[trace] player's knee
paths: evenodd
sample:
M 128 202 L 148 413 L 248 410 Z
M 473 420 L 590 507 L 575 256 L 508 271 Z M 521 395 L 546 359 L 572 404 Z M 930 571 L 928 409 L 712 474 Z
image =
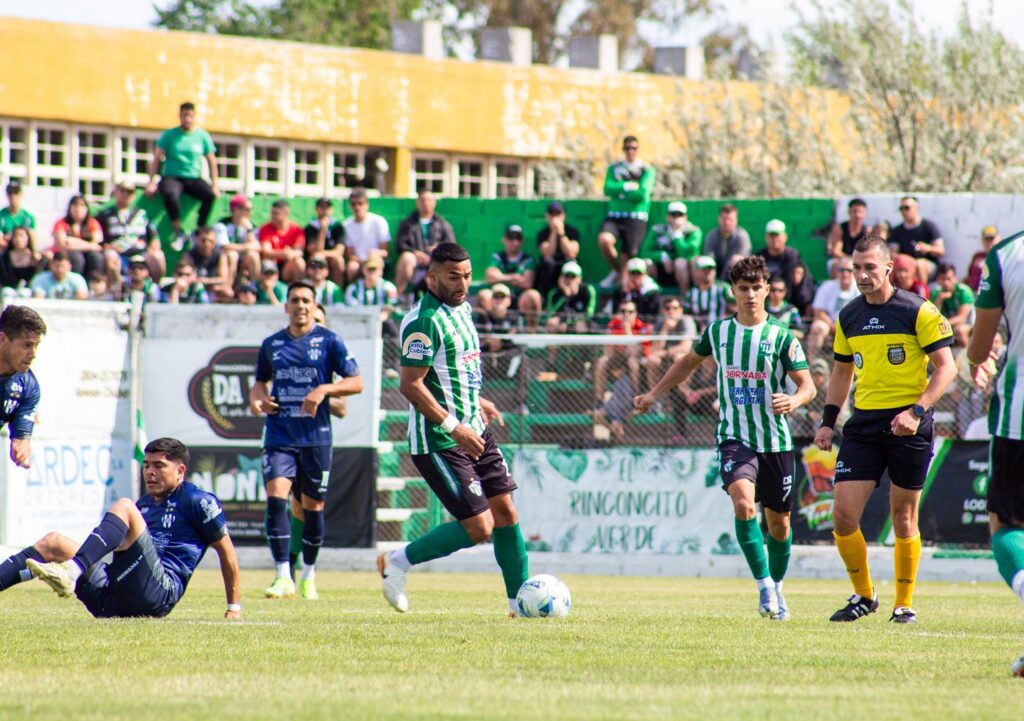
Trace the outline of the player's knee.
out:
M 476 524 L 466 530 L 471 540 L 474 544 L 479 544 L 488 541 L 492 535 L 494 526 L 493 521 L 485 523 Z
M 50 562 L 60 547 L 61 535 L 55 532 L 49 532 L 36 542 L 35 547 L 43 558 L 45 562 Z
M 778 516 L 767 520 L 769 534 L 777 541 L 784 541 L 789 537 L 790 527 L 788 516 Z
M 735 498 L 733 502 L 735 517 L 740 520 L 750 520 L 756 516 L 756 504 L 752 499 L 744 498 Z

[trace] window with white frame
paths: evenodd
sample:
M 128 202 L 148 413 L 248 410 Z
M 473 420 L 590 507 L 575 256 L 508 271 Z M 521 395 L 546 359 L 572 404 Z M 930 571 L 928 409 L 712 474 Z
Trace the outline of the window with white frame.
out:
M 443 195 L 447 193 L 447 160 L 442 156 L 416 156 L 413 161 L 413 170 L 412 174 L 413 192 L 417 193 L 422 190 L 426 189 L 438 195 Z
M 251 144 L 252 170 L 252 188 L 254 193 L 262 194 L 279 195 L 284 194 L 284 148 L 282 144 L 254 142 Z
M 456 165 L 456 184 L 458 197 L 484 197 L 486 192 L 486 163 L 481 159 L 458 159 Z
M 118 173 L 118 180 L 124 180 L 138 184 L 144 183 L 148 181 L 150 165 L 153 157 L 156 140 L 156 136 L 124 132 L 120 132 L 117 138 L 117 161 L 115 166 Z
M 516 161 L 500 160 L 494 162 L 494 178 L 493 185 L 495 198 L 515 198 L 523 196 L 524 181 L 523 163 Z
M 23 178 L 27 173 L 27 159 L 28 155 L 27 128 L 23 123 L 5 122 L 0 124 L 0 176 L 7 178 Z
M 342 191 L 359 185 L 365 176 L 365 153 L 361 149 L 331 148 L 328 155 L 331 194 L 338 195 L 344 194 Z
M 244 192 L 246 181 L 245 166 L 246 150 L 245 145 L 240 139 L 215 137 L 217 170 L 218 170 L 218 187 L 223 191 L 238 193 Z
M 38 125 L 35 129 L 33 181 L 36 185 L 54 187 L 67 187 L 70 174 L 68 141 L 70 135 L 65 127 Z
M 108 198 L 112 174 L 112 146 L 110 133 L 100 129 L 78 128 L 75 133 L 75 164 L 72 172 L 78 189 L 90 202 L 104 201 Z
M 296 145 L 291 148 L 291 180 L 293 192 L 298 195 L 321 195 L 323 188 L 322 177 L 322 154 L 320 148 L 313 146 L 302 146 Z

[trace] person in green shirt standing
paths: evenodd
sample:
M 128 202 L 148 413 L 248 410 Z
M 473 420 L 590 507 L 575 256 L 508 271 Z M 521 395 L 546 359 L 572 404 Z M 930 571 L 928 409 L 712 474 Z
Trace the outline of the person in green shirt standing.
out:
M 637 256 L 646 233 L 650 205 L 655 179 L 655 168 L 638 158 L 639 142 L 635 136 L 625 136 L 623 142 L 624 160 L 611 164 L 607 169 L 603 193 L 609 200 L 607 217 L 601 227 L 598 237 L 599 251 L 612 270 L 601 283 L 602 287 L 612 287 L 618 283 L 626 261 Z
M 145 191 L 148 198 L 159 192 L 163 199 L 167 213 L 176 235 L 171 247 L 181 251 L 187 239 L 181 228 L 181 215 L 179 199 L 182 194 L 190 195 L 200 201 L 197 227 L 206 226 L 213 203 L 219 195 L 215 145 L 209 133 L 195 124 L 195 105 L 188 101 L 180 106 L 179 116 L 180 122 L 179 127 L 168 129 L 158 139 L 150 166 L 150 179 Z M 202 161 L 205 156 L 208 164 L 210 184 L 202 178 Z M 157 184 L 157 174 L 161 178 Z
M 949 322 L 953 330 L 955 343 L 959 347 L 966 347 L 968 342 L 973 322 L 975 303 L 975 295 L 969 286 L 958 281 L 955 267 L 949 263 L 940 263 L 937 268 L 936 280 L 939 287 L 931 293 L 931 302 L 936 305 Z
M 22 207 L 22 188 L 19 180 L 11 179 L 5 188 L 8 201 L 8 207 L 0 209 L 0 231 L 5 245 L 10 242 L 11 236 L 15 228 L 22 227 L 26 228 L 29 234 L 30 247 L 36 248 L 35 219 L 31 213 Z
M 640 251 L 640 257 L 647 261 L 649 274 L 662 286 L 677 285 L 681 294 L 690 287 L 690 261 L 701 253 L 703 238 L 702 230 L 688 221 L 686 204 L 680 201 L 672 201 L 667 208 L 666 223 L 653 226 L 648 234 Z

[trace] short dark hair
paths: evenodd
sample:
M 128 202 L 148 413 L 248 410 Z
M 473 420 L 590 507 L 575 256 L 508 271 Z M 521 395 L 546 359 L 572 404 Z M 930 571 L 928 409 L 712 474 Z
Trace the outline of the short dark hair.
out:
M 190 460 L 190 456 L 189 451 L 186 445 L 177 439 L 166 437 L 161 437 L 150 442 L 145 446 L 144 453 L 149 454 L 163 453 L 171 462 L 179 463 L 188 467 Z
M 352 188 L 348 198 L 350 202 L 354 199 L 357 200 L 367 200 L 367 195 L 366 190 L 360 187 Z
M 10 338 L 20 337 L 28 334 L 32 334 L 41 336 L 46 334 L 47 328 L 41 316 L 34 310 L 26 306 L 18 305 L 8 305 L 0 315 L 0 331 Z
M 789 286 L 787 280 L 783 277 L 779 275 L 769 277 L 769 285 L 781 284 L 784 288 L 788 290 Z
M 936 277 L 947 273 L 952 272 L 956 275 L 956 269 L 953 263 L 947 262 L 942 262 L 937 264 L 936 271 Z
M 469 255 L 465 248 L 455 242 L 447 241 L 438 244 L 431 252 L 430 259 L 430 264 L 442 264 L 448 262 L 461 262 L 469 259 Z
M 190 101 L 186 101 L 181 104 L 179 108 L 179 113 L 187 111 L 195 111 L 195 105 Z
M 729 274 L 730 283 L 734 284 L 742 280 L 750 282 L 767 281 L 769 278 L 769 274 L 762 256 L 747 256 L 735 262 L 730 269 Z
M 849 201 L 848 205 L 848 209 L 851 209 L 856 206 L 865 207 L 866 209 L 867 205 L 865 200 L 859 197 L 856 197 Z
M 106 282 L 107 277 L 104 271 L 98 269 L 94 269 L 90 271 L 87 277 L 87 281 L 95 283 L 96 282 L 102 281 Z
M 637 137 L 632 135 L 628 135 L 623 138 L 623 146 L 631 142 L 639 144 Z
M 290 209 L 290 205 L 287 200 L 279 199 L 273 203 L 271 207 L 274 209 Z
M 720 206 L 719 211 L 719 215 L 730 213 L 738 213 L 738 209 L 734 204 L 727 203 Z
M 60 261 L 64 261 L 71 262 L 71 257 L 69 252 L 65 250 L 61 250 L 53 253 L 51 260 L 51 267 L 53 262 Z
M 912 201 L 915 203 L 919 202 L 917 197 L 912 195 L 905 195 L 900 198 L 900 202 L 907 201 L 907 200 Z
M 854 247 L 854 252 L 868 252 L 874 248 L 878 248 L 884 257 L 889 258 L 893 257 L 887 241 L 880 236 L 872 234 L 865 237 L 858 241 Z
M 290 300 L 290 296 L 294 290 L 303 288 L 310 290 L 315 300 L 316 294 L 316 288 L 309 280 L 299 279 L 289 283 L 287 287 L 286 300 Z
M 215 232 L 213 227 L 206 225 L 196 227 L 195 234 L 197 238 L 204 235 Z
M 186 268 L 190 268 L 195 272 L 195 265 L 192 260 L 188 257 L 184 257 L 179 259 L 175 266 L 174 270 L 177 271 Z

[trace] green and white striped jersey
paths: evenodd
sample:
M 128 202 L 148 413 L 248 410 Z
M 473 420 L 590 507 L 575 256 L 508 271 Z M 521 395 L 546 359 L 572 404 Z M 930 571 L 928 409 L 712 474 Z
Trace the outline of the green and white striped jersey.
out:
M 685 312 L 695 318 L 701 325 L 725 318 L 730 312 L 729 306 L 735 302 L 731 286 L 724 282 L 716 280 L 710 288 L 702 289 L 694 285 L 682 296 L 682 302 Z
M 1009 236 L 990 250 L 983 266 L 975 308 L 1001 309 L 1008 328 L 1007 346 L 995 384 L 996 394 L 990 405 L 989 424 L 992 435 L 1007 439 L 1024 440 L 1024 334 L 1024 232 Z
M 793 445 L 788 422 L 785 416 L 771 414 L 771 396 L 785 391 L 786 374 L 791 371 L 806 369 L 808 365 L 802 348 L 786 327 L 771 317 L 756 326 L 744 326 L 733 317 L 710 323 L 693 351 L 702 356 L 713 356 L 718 366 L 719 421 L 716 436 L 719 445 L 728 440 L 738 441 L 756 452 L 781 452 L 793 450 Z
M 429 367 L 424 380 L 427 389 L 438 403 L 462 423 L 482 434 L 485 429 L 480 409 L 480 392 L 482 385 L 482 371 L 480 343 L 472 318 L 472 307 L 467 301 L 456 307 L 449 306 L 428 291 L 405 317 L 401 327 L 401 366 Z M 452 438 L 410 405 L 408 432 L 411 455 L 421 455 L 457 446 Z
M 368 288 L 364 280 L 360 278 L 348 286 L 344 293 L 344 301 L 347 306 L 380 306 L 396 304 L 398 295 L 396 286 L 389 281 L 381 279 L 375 288 Z

